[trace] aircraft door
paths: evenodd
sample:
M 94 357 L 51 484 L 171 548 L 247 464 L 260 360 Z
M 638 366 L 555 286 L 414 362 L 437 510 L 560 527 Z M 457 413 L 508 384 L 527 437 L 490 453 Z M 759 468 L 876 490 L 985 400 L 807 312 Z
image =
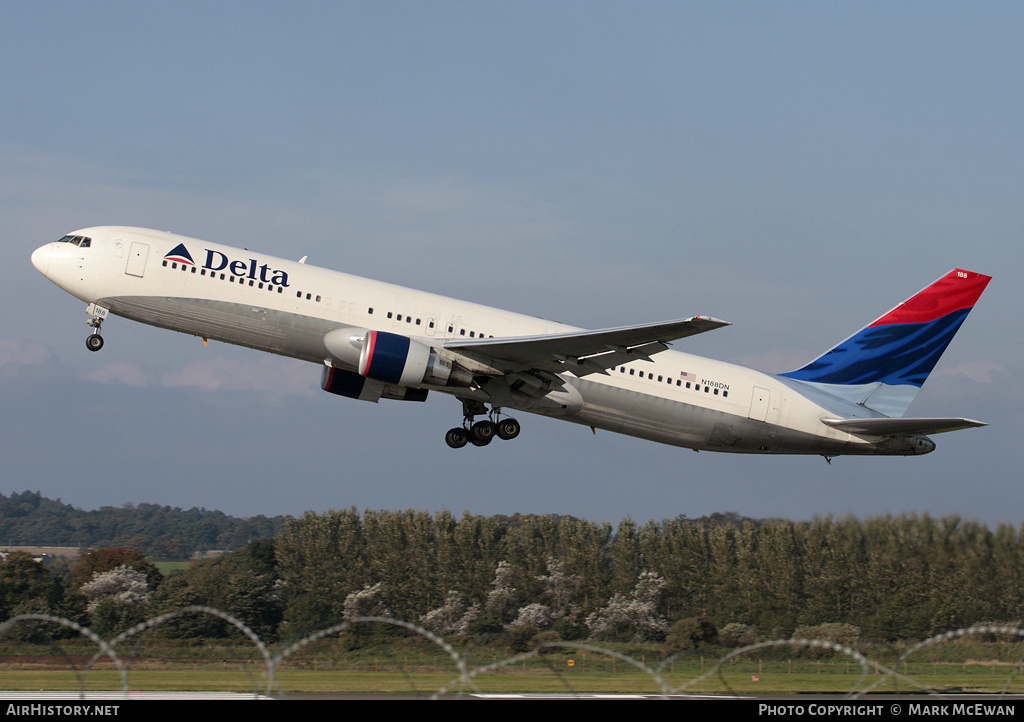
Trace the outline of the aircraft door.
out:
M 759 421 L 765 421 L 767 416 L 770 400 L 770 391 L 765 388 L 754 386 L 750 409 L 748 415 L 749 418 Z
M 148 257 L 149 247 L 146 243 L 132 242 L 128 257 L 125 274 L 139 277 L 143 277 L 146 263 Z

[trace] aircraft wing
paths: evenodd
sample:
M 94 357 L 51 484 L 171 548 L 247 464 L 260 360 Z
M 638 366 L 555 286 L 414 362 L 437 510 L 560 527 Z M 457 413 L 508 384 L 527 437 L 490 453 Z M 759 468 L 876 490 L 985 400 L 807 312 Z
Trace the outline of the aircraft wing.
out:
M 852 433 L 882 436 L 926 435 L 946 432 L 968 428 L 986 426 L 986 423 L 963 418 L 877 418 L 855 419 L 826 419 L 821 420 L 828 426 Z
M 730 323 L 709 317 L 699 316 L 686 319 L 634 326 L 498 339 L 490 338 L 450 340 L 443 345 L 445 349 L 468 356 L 507 373 L 522 372 L 534 370 L 558 373 L 569 372 L 577 376 L 584 376 L 593 373 L 607 374 L 607 369 L 639 359 L 649 360 L 651 355 L 667 349 L 667 342 L 726 326 Z

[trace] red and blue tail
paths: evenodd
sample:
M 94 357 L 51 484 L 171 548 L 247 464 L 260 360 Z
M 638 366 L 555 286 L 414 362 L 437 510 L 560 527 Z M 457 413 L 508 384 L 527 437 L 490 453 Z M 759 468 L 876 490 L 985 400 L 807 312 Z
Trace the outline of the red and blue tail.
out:
M 902 416 L 991 279 L 986 275 L 955 269 L 804 367 L 781 375 L 810 384 L 832 394 L 859 404 L 890 417 Z

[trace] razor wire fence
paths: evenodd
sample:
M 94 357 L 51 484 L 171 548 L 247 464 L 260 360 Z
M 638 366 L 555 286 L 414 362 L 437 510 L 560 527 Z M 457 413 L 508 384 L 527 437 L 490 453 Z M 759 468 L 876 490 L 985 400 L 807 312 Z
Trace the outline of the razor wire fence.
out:
M 209 614 L 233 626 L 252 647 L 252 658 L 244 664 L 253 695 L 289 696 L 280 679 L 281 671 L 304 668 L 301 655 L 321 641 L 352 630 L 358 625 L 373 625 L 406 632 L 427 641 L 437 653 L 432 670 L 391 658 L 382 668 L 407 674 L 410 691 L 422 692 L 423 674 L 435 677 L 430 697 L 485 693 L 490 675 L 540 670 L 556 678 L 564 693 L 573 694 L 581 685 L 581 675 L 587 673 L 638 675 L 648 694 L 664 695 L 757 693 L 757 684 L 770 677 L 773 692 L 804 691 L 805 680 L 787 687 L 786 678 L 804 680 L 808 677 L 830 675 L 834 691 L 852 699 L 877 691 L 902 691 L 942 696 L 947 689 L 964 690 L 983 684 L 991 693 L 1021 692 L 1020 672 L 1024 657 L 1010 663 L 965 662 L 953 664 L 914 660 L 927 647 L 975 635 L 997 635 L 1024 640 L 1024 629 L 1011 626 L 978 625 L 940 633 L 910 647 L 895 660 L 884 663 L 847 646 L 824 640 L 791 638 L 757 642 L 711 658 L 686 650 L 652 661 L 594 644 L 557 640 L 542 641 L 528 651 L 479 662 L 480 640 L 460 648 L 420 625 L 385 617 L 356 617 L 328 625 L 271 647 L 239 619 L 212 607 L 195 605 L 147 619 L 106 641 L 87 627 L 61 617 L 43 614 L 20 614 L 0 624 L 0 643 L 18 623 L 40 623 L 64 627 L 93 644 L 93 652 L 84 663 L 66 662 L 76 677 L 79 693 L 84 697 L 89 677 L 101 669 L 115 669 L 120 691 L 126 698 L 132 698 L 131 671 L 140 659 L 149 635 L 166 623 L 187 614 Z M 340 673 L 367 669 L 367 664 L 346 664 L 343 651 L 335 650 L 336 658 L 318 662 L 319 668 Z M 826 653 L 827 659 L 760 657 L 756 652 L 785 649 Z M 368 669 L 381 672 L 379 660 Z M 941 688 L 928 681 L 943 678 Z

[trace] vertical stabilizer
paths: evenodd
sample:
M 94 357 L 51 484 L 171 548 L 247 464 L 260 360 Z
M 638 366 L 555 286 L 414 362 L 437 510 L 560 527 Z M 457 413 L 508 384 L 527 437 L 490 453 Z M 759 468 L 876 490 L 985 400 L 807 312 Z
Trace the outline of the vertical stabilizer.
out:
M 955 269 L 802 368 L 780 375 L 810 384 L 828 393 L 859 404 L 890 417 L 903 415 L 992 277 L 959 269 Z

